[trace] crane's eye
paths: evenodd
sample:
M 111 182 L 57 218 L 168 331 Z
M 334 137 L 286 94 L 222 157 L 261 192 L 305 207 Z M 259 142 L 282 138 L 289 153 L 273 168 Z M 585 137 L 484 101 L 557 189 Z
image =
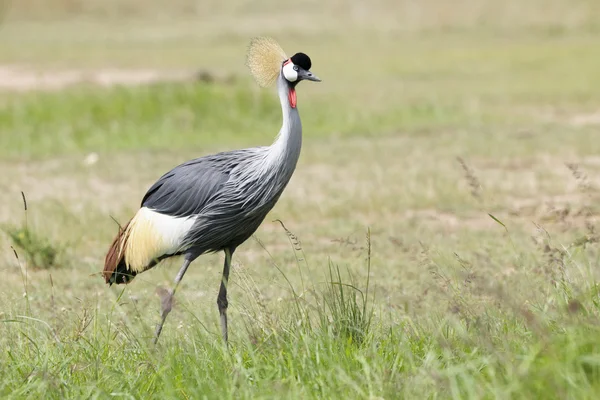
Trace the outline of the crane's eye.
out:
M 299 69 L 298 66 L 294 65 L 293 69 L 296 71 L 300 70 Z

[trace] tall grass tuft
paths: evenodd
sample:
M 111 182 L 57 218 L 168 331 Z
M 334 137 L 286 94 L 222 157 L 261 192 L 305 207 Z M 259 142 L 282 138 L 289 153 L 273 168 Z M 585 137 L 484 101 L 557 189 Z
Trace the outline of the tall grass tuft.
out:
M 263 301 L 262 295 L 250 277 L 240 276 L 245 292 L 251 296 L 251 300 L 242 305 L 242 313 L 247 335 L 251 342 L 259 347 L 275 343 L 286 343 L 292 340 L 304 340 L 308 338 L 325 338 L 329 341 L 359 346 L 367 343 L 370 336 L 373 316 L 373 299 L 369 297 L 371 265 L 371 242 L 370 229 L 366 235 L 366 279 L 362 286 L 349 269 L 346 278 L 339 267 L 330 258 L 322 280 L 315 280 L 316 273 L 309 266 L 299 238 L 284 225 L 281 221 L 277 220 L 288 237 L 296 259 L 301 279 L 301 288 L 296 288 L 272 258 L 273 265 L 281 274 L 287 283 L 292 298 L 290 302 L 283 303 L 285 310 L 278 312 L 272 312 Z M 266 252 L 271 256 L 260 240 L 256 239 Z
M 19 225 L 6 225 L 1 228 L 9 237 L 12 242 L 14 247 L 20 250 L 24 253 L 29 266 L 34 269 L 50 269 L 59 266 L 59 258 L 62 252 L 61 247 L 47 238 L 30 228 L 28 222 L 28 207 L 25 194 L 21 192 L 23 200 L 24 210 L 25 216 L 23 222 Z
M 327 288 L 322 294 L 322 301 L 319 316 L 320 328 L 351 344 L 361 345 L 368 339 L 373 315 L 372 303 L 368 300 L 371 265 L 371 246 L 370 229 L 366 234 L 367 250 L 367 275 L 365 287 L 361 290 L 349 272 L 351 283 L 344 282 L 338 265 L 333 265 L 330 259 L 328 266 L 330 280 L 327 284 Z
M 22 251 L 25 255 L 30 266 L 35 269 L 52 269 L 59 265 L 58 261 L 62 250 L 55 244 L 51 242 L 46 238 L 39 234 L 25 227 L 10 226 L 3 228 L 5 232 L 9 237 L 14 246 Z

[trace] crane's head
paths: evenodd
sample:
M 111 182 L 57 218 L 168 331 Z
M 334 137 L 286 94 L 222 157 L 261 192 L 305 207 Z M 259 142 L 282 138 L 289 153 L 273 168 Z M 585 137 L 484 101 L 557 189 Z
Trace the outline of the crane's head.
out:
M 299 52 L 282 63 L 282 75 L 293 87 L 302 80 L 308 80 L 318 82 L 322 81 L 310 71 L 311 65 L 311 59 L 304 53 Z
M 251 40 L 248 50 L 246 64 L 249 68 L 254 78 L 261 87 L 265 87 L 271 84 L 281 75 L 290 85 L 293 89 L 301 80 L 307 80 L 319 82 L 319 78 L 310 72 L 311 64 L 310 58 L 305 53 L 297 53 L 293 56 L 289 58 L 274 39 L 266 37 L 258 37 Z

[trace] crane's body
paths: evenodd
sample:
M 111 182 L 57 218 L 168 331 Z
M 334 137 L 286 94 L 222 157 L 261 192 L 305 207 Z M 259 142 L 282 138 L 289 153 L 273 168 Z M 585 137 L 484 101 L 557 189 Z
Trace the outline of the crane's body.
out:
M 232 255 L 236 248 L 253 234 L 276 203 L 291 178 L 299 158 L 302 141 L 302 127 L 296 104 L 295 86 L 302 79 L 319 81 L 309 70 L 311 65 L 309 57 L 299 52 L 291 58 L 280 60 L 276 78 L 272 59 L 264 61 L 265 48 L 259 48 L 259 54 L 249 61 L 255 63 L 255 68 L 250 68 L 260 84 L 265 83 L 264 71 L 276 79 L 284 123 L 273 145 L 225 152 L 198 158 L 179 165 L 161 177 L 147 192 L 137 213 L 119 233 L 113 242 L 106 256 L 104 274 L 106 282 L 110 284 L 128 283 L 138 274 L 151 268 L 163 259 L 180 255 L 184 255 L 184 263 L 175 280 L 175 287 L 170 293 L 170 298 L 163 309 L 163 317 L 155 336 L 157 341 L 167 315 L 170 311 L 172 296 L 191 262 L 204 253 L 225 251 L 225 262 L 222 281 L 217 302 L 221 316 L 223 338 L 227 342 L 227 301 L 226 288 Z M 267 56 L 277 59 L 282 53 L 279 48 L 267 48 Z M 266 46 L 274 46 L 273 41 L 267 41 Z

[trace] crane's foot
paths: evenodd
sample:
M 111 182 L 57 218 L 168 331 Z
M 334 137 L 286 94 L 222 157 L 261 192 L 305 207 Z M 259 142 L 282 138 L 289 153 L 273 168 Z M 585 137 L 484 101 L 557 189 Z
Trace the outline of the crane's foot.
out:
M 227 316 L 227 312 L 226 308 L 224 309 L 220 309 L 220 316 L 221 328 L 222 338 L 226 346 L 228 347 L 228 335 Z
M 168 315 L 172 309 L 173 301 L 174 291 L 168 291 L 167 294 L 163 293 L 161 297 L 161 322 L 157 325 L 153 341 L 154 346 L 157 343 L 163 328 L 165 322 Z

